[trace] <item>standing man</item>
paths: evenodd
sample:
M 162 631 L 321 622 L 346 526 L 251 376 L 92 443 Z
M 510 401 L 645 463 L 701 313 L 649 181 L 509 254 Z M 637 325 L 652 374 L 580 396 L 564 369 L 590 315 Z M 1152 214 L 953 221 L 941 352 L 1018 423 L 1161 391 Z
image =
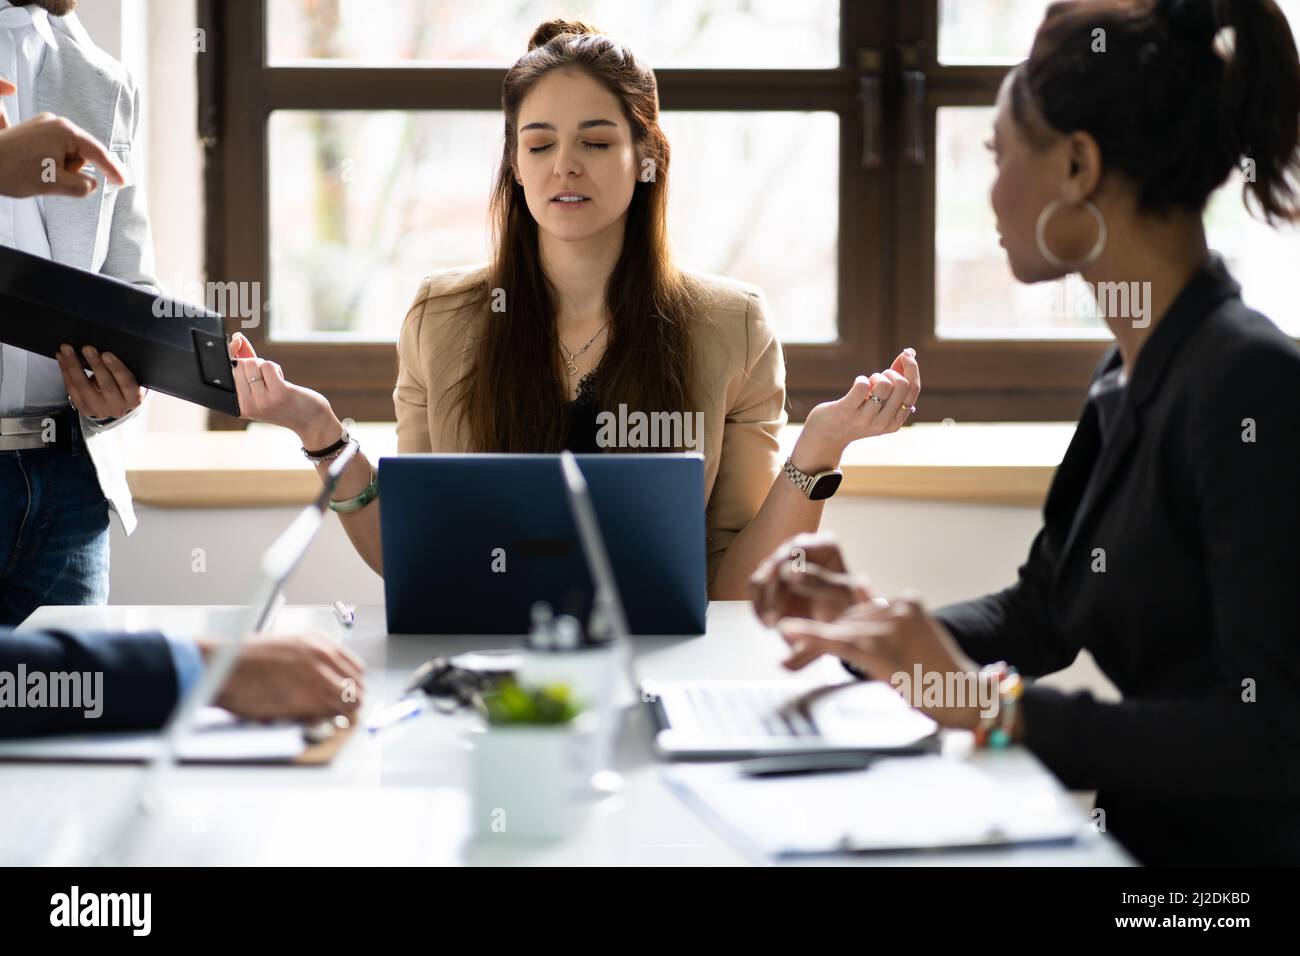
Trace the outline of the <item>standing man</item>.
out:
M 134 414 L 145 394 L 122 364 L 87 347 L 84 356 L 93 371 L 89 376 L 67 346 L 60 357 L 46 357 L 6 345 L 0 348 L 0 625 L 16 625 L 41 604 L 105 604 L 108 594 L 108 511 L 115 511 L 128 535 L 136 525 L 130 497 L 112 429 Z M 121 189 L 106 185 L 87 200 L 56 196 L 0 197 L 0 244 L 156 290 L 151 239 L 142 191 L 133 182 L 132 151 L 140 120 L 139 96 L 125 68 L 94 45 L 73 12 L 77 0 L 0 0 L 0 75 L 15 81 L 17 92 L 2 97 L 5 127 L 45 112 L 64 116 L 106 145 L 127 176 Z M 3 322 L 23 321 L 22 315 L 5 315 Z
M 0 680 L 8 678 L 10 694 L 0 694 L 0 738 L 48 733 L 108 731 L 159 727 L 196 683 L 220 639 L 202 636 L 191 638 L 152 633 L 84 633 L 65 630 L 15 633 L 0 625 Z M 257 720 L 286 719 L 306 720 L 356 714 L 362 700 L 364 664 L 349 650 L 317 634 L 281 635 L 256 634 L 246 640 L 216 702 L 239 716 Z M 96 199 L 99 181 L 87 173 L 87 164 L 94 164 L 105 178 L 105 185 L 125 186 L 124 171 L 100 142 L 64 118 L 42 113 L 16 126 L 7 126 L 0 112 L 0 197 L 66 196 L 90 203 Z M 25 699 L 29 690 L 24 679 L 14 684 L 14 673 L 98 675 L 103 684 L 95 683 L 95 702 L 81 701 L 93 710 L 76 707 L 14 707 L 14 687 Z M 17 87 L 0 76 L 0 97 L 11 97 Z

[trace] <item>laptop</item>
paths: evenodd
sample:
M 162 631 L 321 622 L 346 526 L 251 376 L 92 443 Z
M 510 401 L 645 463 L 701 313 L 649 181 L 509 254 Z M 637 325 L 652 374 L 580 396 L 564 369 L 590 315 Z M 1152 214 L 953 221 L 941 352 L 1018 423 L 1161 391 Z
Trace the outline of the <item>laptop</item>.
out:
M 928 752 L 936 748 L 938 724 L 908 706 L 890 686 L 880 682 L 851 681 L 840 684 L 811 683 L 794 680 L 741 681 L 694 680 L 690 681 L 641 681 L 641 698 L 651 709 L 656 723 L 655 746 L 662 757 L 719 759 L 823 753 L 863 753 L 896 754 Z M 616 641 L 627 638 L 620 591 L 588 485 L 573 456 L 565 452 L 559 457 L 565 490 L 586 560 L 596 584 L 596 598 L 611 624 L 611 632 Z
M 356 451 L 354 444 L 333 461 L 318 497 L 302 511 L 262 556 L 260 577 L 246 626 L 237 629 L 230 639 L 223 643 L 204 668 L 203 675 L 177 704 L 159 736 L 158 744 L 136 783 L 121 804 L 97 849 L 92 850 L 93 862 L 100 865 L 119 865 L 139 843 L 158 803 L 157 796 L 171 771 L 177 766 L 179 746 L 201 709 L 212 706 L 237 660 L 245 632 L 261 633 L 269 628 L 283 601 L 283 588 L 318 533 L 339 478 Z M 66 825 L 59 829 L 44 855 L 44 865 L 71 865 L 83 861 L 66 858 L 81 851 L 74 827 Z
M 595 591 L 570 510 L 565 505 L 565 485 L 557 455 L 475 455 L 408 455 L 380 458 L 378 474 L 382 498 L 381 524 L 387 628 L 390 634 L 523 634 L 529 630 L 531 606 L 538 601 L 587 622 Z M 593 454 L 575 456 L 601 527 L 631 634 L 703 634 L 708 602 L 705 563 L 704 464 L 699 454 Z
M 851 681 L 835 684 L 802 682 L 795 680 L 684 680 L 641 682 L 642 697 L 652 709 L 656 724 L 655 746 L 660 755 L 675 759 L 718 759 L 813 754 L 909 754 L 930 752 L 938 748 L 937 725 L 931 718 L 913 709 L 888 685 L 881 682 Z

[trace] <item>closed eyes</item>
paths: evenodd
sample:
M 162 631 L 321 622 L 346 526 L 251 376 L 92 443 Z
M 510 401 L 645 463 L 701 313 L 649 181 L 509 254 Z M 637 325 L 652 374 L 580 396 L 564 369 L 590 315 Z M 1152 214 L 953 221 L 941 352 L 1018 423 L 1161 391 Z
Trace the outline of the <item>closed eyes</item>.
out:
M 590 149 L 599 150 L 606 150 L 610 148 L 610 144 L 606 143 L 590 142 L 586 142 L 582 144 Z M 542 153 L 550 149 L 555 144 L 545 144 L 547 145 L 527 148 L 529 153 L 535 155 Z

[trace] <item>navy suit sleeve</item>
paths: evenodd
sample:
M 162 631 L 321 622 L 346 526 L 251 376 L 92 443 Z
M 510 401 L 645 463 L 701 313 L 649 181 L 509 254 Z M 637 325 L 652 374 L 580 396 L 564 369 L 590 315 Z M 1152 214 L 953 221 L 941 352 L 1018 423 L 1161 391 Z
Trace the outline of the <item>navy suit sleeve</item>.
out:
M 56 630 L 39 632 L 0 632 L 0 737 L 155 728 L 163 724 L 177 701 L 177 674 L 167 642 L 161 633 L 95 633 Z M 87 688 L 98 686 L 97 701 L 86 701 L 84 689 L 80 707 L 19 707 L 12 695 L 29 691 L 32 675 L 68 674 L 78 672 Z M 27 675 L 26 688 L 17 686 L 19 674 Z M 87 703 L 100 713 L 87 717 Z

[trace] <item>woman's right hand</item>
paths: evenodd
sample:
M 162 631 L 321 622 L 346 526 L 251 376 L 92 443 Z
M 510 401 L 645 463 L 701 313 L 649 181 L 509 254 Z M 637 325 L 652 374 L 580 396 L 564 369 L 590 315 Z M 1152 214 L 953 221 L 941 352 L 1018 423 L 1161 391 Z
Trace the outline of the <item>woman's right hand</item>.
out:
M 799 534 L 778 547 L 759 567 L 750 580 L 751 595 L 757 615 L 769 627 L 786 617 L 832 622 L 855 606 L 871 603 L 874 599 L 866 580 L 848 573 L 840 548 L 834 537 L 824 532 Z
M 258 357 L 248 339 L 240 333 L 234 333 L 229 345 L 241 418 L 251 421 L 270 423 L 291 429 L 299 436 L 304 447 L 312 449 L 328 446 L 340 438 L 342 427 L 327 399 L 319 393 L 286 380 L 279 364 Z

